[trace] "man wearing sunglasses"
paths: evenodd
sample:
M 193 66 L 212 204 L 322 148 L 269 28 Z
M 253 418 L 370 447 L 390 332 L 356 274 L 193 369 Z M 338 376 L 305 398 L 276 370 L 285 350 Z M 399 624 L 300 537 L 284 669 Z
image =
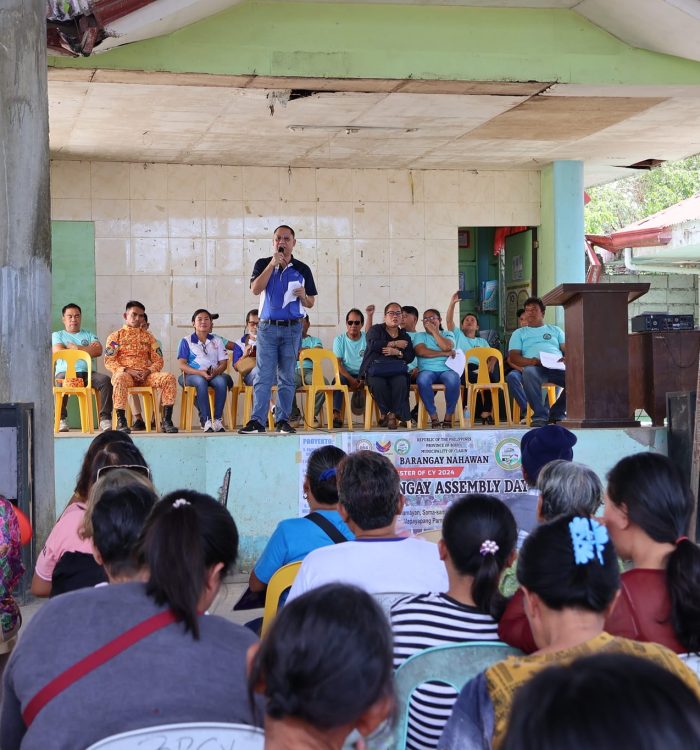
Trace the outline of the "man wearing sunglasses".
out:
M 346 315 L 346 332 L 335 337 L 333 344 L 333 352 L 338 359 L 341 384 L 346 384 L 351 392 L 360 392 L 364 390 L 364 381 L 359 375 L 360 368 L 366 349 L 366 336 L 362 327 L 365 321 L 363 313 L 358 308 L 352 308 Z M 338 391 L 333 394 L 333 427 L 343 427 L 343 422 L 340 411 L 343 399 L 342 393 Z M 373 312 L 375 306 L 371 306 Z

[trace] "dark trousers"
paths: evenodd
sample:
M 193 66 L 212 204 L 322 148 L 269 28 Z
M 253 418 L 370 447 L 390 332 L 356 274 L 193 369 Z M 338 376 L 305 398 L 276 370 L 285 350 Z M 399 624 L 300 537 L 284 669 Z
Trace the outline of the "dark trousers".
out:
M 370 391 L 382 414 L 393 413 L 402 421 L 409 421 L 411 417 L 409 407 L 409 378 L 407 374 L 400 374 L 389 377 L 368 376 L 367 381 Z
M 97 372 L 92 372 L 92 385 L 100 395 L 100 419 L 112 419 L 112 386 L 110 376 Z M 67 395 L 62 400 L 60 419 L 67 419 Z M 56 373 L 55 378 L 60 379 L 65 378 L 65 372 L 63 373 Z M 80 373 L 77 373 L 77 377 L 81 377 Z

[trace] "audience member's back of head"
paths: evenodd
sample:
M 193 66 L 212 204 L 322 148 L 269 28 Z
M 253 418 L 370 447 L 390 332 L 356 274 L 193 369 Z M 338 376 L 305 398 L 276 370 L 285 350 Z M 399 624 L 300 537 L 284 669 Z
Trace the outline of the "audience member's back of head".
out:
M 327 505 L 334 505 L 338 503 L 337 466 L 347 455 L 343 450 L 332 445 L 327 445 L 312 451 L 307 464 L 306 476 L 313 497 L 320 503 Z
M 132 442 L 121 442 L 117 441 L 105 446 L 95 454 L 91 468 L 89 484 L 90 490 L 98 479 L 113 471 L 118 467 L 131 469 L 150 477 L 150 470 L 146 461 L 138 447 Z
M 517 578 L 521 585 L 538 596 L 551 609 L 577 608 L 602 614 L 612 602 L 619 587 L 619 571 L 614 546 L 608 539 L 607 530 L 593 519 L 577 516 L 565 516 L 537 527 L 526 539 L 518 557 Z
M 370 708 L 384 701 L 390 706 L 393 695 L 392 641 L 387 618 L 370 595 L 356 587 L 339 584 L 330 584 L 307 592 L 281 609 L 253 659 L 249 675 L 249 692 L 261 691 L 266 699 L 266 713 L 273 720 L 297 719 L 319 730 L 329 730 L 345 727 L 351 729 Z
M 117 579 L 124 580 L 135 577 L 140 569 L 136 556 L 136 544 L 148 517 L 158 499 L 154 490 L 143 483 L 135 482 L 128 485 L 105 490 L 93 510 L 91 519 L 93 544 L 101 559 L 110 580 Z
M 564 666 L 553 666 L 538 673 L 516 692 L 507 732 L 500 750 L 657 750 L 685 750 L 700 747 L 700 703 L 690 688 L 677 676 L 651 661 L 624 654 L 595 654 Z
M 361 530 L 379 529 L 390 525 L 399 510 L 400 492 L 400 479 L 397 471 L 389 459 L 371 451 L 358 451 L 348 455 L 339 465 L 337 469 L 339 498 L 349 517 Z
M 116 442 L 128 443 L 133 444 L 132 440 L 128 434 L 117 430 L 106 430 L 97 435 L 90 444 L 83 458 L 82 464 L 76 480 L 76 485 L 73 493 L 83 501 L 87 499 L 91 483 L 92 467 L 95 456 L 104 448 Z
M 668 457 L 651 451 L 629 456 L 618 462 L 608 474 L 607 496 L 614 505 L 625 509 L 628 519 L 656 543 L 675 545 L 666 562 L 666 580 L 671 603 L 670 619 L 678 639 L 689 652 L 700 652 L 700 547 L 687 537 L 694 501 L 687 484 L 679 469 Z
M 529 430 L 521 439 L 521 461 L 523 476 L 531 487 L 536 485 L 539 473 L 543 466 L 553 460 L 559 459 L 571 461 L 573 457 L 573 447 L 577 441 L 576 436 L 565 428 L 555 424 L 551 424 Z
M 160 605 L 168 605 L 182 619 L 186 631 L 191 631 L 195 639 L 199 637 L 197 609 L 207 578 L 214 567 L 220 564 L 220 580 L 230 571 L 235 563 L 238 551 L 238 532 L 233 519 L 225 508 L 208 495 L 189 490 L 178 490 L 165 496 L 156 504 L 147 520 L 137 547 L 138 565 L 149 570 L 147 593 Z
M 564 515 L 593 516 L 601 504 L 603 491 L 602 483 L 595 472 L 583 464 L 560 459 L 548 462 L 541 470 L 536 483 L 541 495 L 540 513 L 542 520 L 549 521 Z
M 456 500 L 448 509 L 444 517 L 442 528 L 442 539 L 453 565 L 459 574 L 473 576 L 472 596 L 478 609 L 498 619 L 503 612 L 505 601 L 498 590 L 501 573 L 511 558 L 517 539 L 517 525 L 509 508 L 499 499 L 488 495 L 472 494 Z

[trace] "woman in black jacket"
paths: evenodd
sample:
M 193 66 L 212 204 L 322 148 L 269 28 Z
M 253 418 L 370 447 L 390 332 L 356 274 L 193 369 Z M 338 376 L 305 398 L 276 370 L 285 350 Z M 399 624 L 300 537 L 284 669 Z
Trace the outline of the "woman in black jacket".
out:
M 414 359 L 414 352 L 411 340 L 406 331 L 399 327 L 402 311 L 399 303 L 391 302 L 384 309 L 384 323 L 373 325 L 366 334 L 366 349 L 360 370 L 360 375 L 365 378 L 372 395 L 380 410 L 379 426 L 396 429 L 399 421 L 406 423 L 410 422 L 409 393 L 409 379 L 406 365 Z

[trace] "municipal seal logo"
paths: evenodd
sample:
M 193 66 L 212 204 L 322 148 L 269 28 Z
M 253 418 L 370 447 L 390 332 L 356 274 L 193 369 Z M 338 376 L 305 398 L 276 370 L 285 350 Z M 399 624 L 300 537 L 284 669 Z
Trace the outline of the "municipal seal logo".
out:
M 497 464 L 504 470 L 511 471 L 519 469 L 521 465 L 520 441 L 515 438 L 509 437 L 502 440 L 497 444 L 494 452 L 494 456 Z

